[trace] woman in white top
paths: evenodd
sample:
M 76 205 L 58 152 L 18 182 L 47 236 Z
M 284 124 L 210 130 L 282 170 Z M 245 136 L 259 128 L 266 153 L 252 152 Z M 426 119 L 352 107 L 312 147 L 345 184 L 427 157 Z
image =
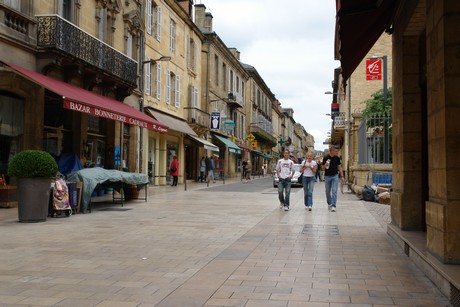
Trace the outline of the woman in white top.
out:
M 313 158 L 313 153 L 308 152 L 305 160 L 302 162 L 300 170 L 302 174 L 302 183 L 304 191 L 304 199 L 305 209 L 312 210 L 313 200 L 313 192 L 315 180 L 315 176 L 317 171 L 317 162 Z

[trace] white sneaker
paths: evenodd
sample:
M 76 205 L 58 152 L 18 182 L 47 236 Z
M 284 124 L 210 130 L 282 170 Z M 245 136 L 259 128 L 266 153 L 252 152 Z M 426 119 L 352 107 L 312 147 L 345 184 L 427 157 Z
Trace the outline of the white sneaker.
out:
M 331 212 L 336 212 L 336 208 L 334 207 L 332 207 L 331 210 Z
M 285 204 L 281 203 L 280 204 L 279 208 L 282 209 L 283 209 L 284 205 Z
M 288 206 L 284 206 L 284 211 L 289 211 L 289 207 Z
M 308 206 L 308 211 L 312 211 L 312 206 Z

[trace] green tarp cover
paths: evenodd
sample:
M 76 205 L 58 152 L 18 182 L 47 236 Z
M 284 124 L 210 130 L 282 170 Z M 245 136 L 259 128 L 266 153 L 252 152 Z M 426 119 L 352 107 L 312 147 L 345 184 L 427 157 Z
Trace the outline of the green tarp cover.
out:
M 109 170 L 97 167 L 93 168 L 86 168 L 70 174 L 67 177 L 67 181 L 83 182 L 83 186 L 82 197 L 80 207 L 80 212 L 85 213 L 87 211 L 92 194 L 97 185 L 105 182 L 124 183 L 134 185 L 144 185 L 149 183 L 147 175 L 136 173 L 132 173 L 115 170 Z

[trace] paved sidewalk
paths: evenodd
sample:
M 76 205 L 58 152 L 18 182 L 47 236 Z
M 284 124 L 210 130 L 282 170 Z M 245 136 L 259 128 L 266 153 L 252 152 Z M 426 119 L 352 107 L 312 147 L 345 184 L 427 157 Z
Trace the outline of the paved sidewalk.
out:
M 310 306 L 450 306 L 445 298 L 392 241 L 386 233 L 385 223 L 389 218 L 389 206 L 359 201 L 354 194 L 340 194 L 336 213 L 329 212 L 325 203 L 324 183 L 316 183 L 313 212 L 305 211 L 303 204 L 303 191 L 294 187 L 291 196 L 291 211 L 285 212 L 278 209 L 277 194 L 269 179 L 259 178 L 267 181 L 267 188 L 258 192 L 222 191 L 212 188 L 223 183 L 210 184 L 188 183 L 186 192 L 183 185 L 176 187 L 150 187 L 148 201 L 131 201 L 122 208 L 118 205 L 94 206 L 92 213 L 74 215 L 68 218 L 53 218 L 44 223 L 31 224 L 17 223 L 17 209 L 0 209 L 0 306 L 96 306 L 100 307 L 163 306 L 281 306 L 285 307 Z M 255 185 L 255 182 L 243 183 L 236 179 L 226 179 L 226 185 Z

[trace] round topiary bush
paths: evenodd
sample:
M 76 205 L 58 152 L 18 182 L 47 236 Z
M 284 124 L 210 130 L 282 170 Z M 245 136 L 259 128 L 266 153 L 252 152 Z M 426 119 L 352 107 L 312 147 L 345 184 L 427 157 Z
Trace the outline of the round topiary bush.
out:
M 54 158 L 48 153 L 44 151 L 38 150 L 25 150 L 18 153 L 13 157 L 9 163 L 8 168 L 8 175 L 11 177 L 21 178 L 40 177 L 51 177 L 55 176 L 58 170 L 58 166 Z

